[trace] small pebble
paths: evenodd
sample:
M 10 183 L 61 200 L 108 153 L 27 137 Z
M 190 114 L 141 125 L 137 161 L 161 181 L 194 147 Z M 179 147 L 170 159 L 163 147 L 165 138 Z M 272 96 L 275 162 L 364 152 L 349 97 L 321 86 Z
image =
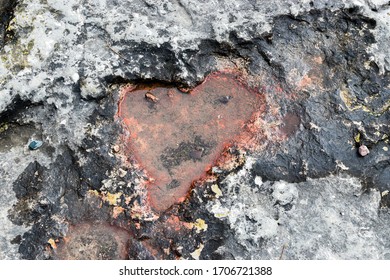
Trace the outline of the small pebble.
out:
M 358 151 L 361 156 L 363 157 L 369 154 L 369 149 L 366 147 L 368 146 L 362 145 L 360 146 Z
M 156 97 L 153 93 L 149 92 L 148 92 L 145 94 L 145 98 L 150 101 L 155 103 L 158 102 L 159 98 Z
M 114 145 L 112 148 L 113 152 L 118 153 L 120 149 L 119 145 Z
M 219 101 L 219 102 L 223 104 L 227 104 L 230 100 L 231 98 L 232 100 L 232 96 L 224 96 L 220 98 Z
M 127 173 L 128 172 L 120 168 L 118 174 L 119 172 L 119 177 L 123 178 L 124 177 L 125 177 Z
M 212 174 L 222 174 L 223 172 L 223 170 L 216 166 L 213 166 L 211 170 Z
M 30 146 L 28 146 L 30 150 L 35 150 L 39 148 L 43 145 L 43 142 L 38 140 L 32 140 L 29 145 Z

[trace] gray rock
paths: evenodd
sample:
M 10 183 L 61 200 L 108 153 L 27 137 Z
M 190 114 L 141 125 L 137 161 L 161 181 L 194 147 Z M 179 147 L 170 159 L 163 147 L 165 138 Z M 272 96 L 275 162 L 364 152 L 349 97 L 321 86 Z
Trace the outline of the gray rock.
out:
M 227 221 L 233 231 L 234 240 L 228 240 L 217 250 L 222 254 L 230 253 L 239 259 L 376 259 L 387 259 L 389 252 L 388 248 L 389 220 L 388 211 L 379 211 L 381 196 L 378 190 L 365 191 L 358 179 L 345 176 L 331 176 L 320 179 L 310 179 L 306 182 L 298 183 L 288 183 L 284 181 L 266 182 L 259 184 L 253 184 L 247 174 L 252 167 L 249 159 L 243 169 L 236 174 L 228 176 L 222 183 L 222 197 L 208 204 L 208 208 L 215 216 Z M 237 254 L 235 248 L 236 242 L 245 248 L 243 255 Z

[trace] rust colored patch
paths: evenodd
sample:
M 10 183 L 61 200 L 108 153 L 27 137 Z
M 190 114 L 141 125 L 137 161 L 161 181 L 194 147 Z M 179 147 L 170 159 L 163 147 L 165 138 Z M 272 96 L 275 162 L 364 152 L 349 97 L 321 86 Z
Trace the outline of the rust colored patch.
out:
M 300 123 L 300 119 L 299 116 L 293 113 L 289 112 L 284 116 L 281 130 L 286 136 L 290 136 L 294 134 L 299 128 Z
M 238 141 L 247 141 L 251 138 L 248 131 L 250 127 L 249 122 L 261 109 L 264 103 L 261 95 L 249 89 L 237 79 L 233 73 L 214 73 L 207 77 L 203 83 L 187 94 L 182 92 L 176 88 L 170 88 L 159 86 L 128 87 L 124 89 L 122 102 L 120 104 L 119 115 L 122 119 L 129 132 L 129 138 L 128 145 L 130 152 L 137 162 L 143 165 L 152 179 L 148 188 L 148 194 L 152 208 L 157 211 L 165 210 L 175 203 L 183 202 L 194 180 L 204 177 L 207 171 L 216 161 L 225 149 Z
M 299 81 L 298 87 L 299 89 L 308 87 L 313 84 L 313 82 L 312 78 L 307 75 L 304 75 L 300 82 Z
M 61 244 L 57 245 L 58 248 L 55 255 L 56 259 L 69 260 L 113 260 L 128 259 L 128 251 L 130 235 L 127 231 L 115 226 L 112 226 L 106 223 L 84 223 L 73 226 L 71 226 L 67 236 L 66 236 Z

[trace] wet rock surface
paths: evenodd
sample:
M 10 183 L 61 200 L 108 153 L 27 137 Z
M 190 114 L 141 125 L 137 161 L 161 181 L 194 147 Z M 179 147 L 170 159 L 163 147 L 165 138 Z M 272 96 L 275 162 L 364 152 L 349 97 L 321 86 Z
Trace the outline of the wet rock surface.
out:
M 250 132 L 244 128 L 245 124 L 254 119 L 255 115 L 263 110 L 264 101 L 257 92 L 244 86 L 233 73 L 213 73 L 202 84 L 192 89 L 190 93 L 182 93 L 178 89 L 161 87 L 138 89 L 123 92 L 124 97 L 120 105 L 120 114 L 130 135 L 128 141 L 129 157 L 133 156 L 146 170 L 151 177 L 151 184 L 147 187 L 151 205 L 156 211 L 163 211 L 182 200 L 187 194 L 193 181 L 205 176 L 210 166 L 232 142 Z
M 134 1 L 20 1 L 0 1 L 0 225 L 0 259 L 389 259 L 390 152 L 389 147 L 390 122 L 389 5 L 387 1 L 223 1 Z M 175 188 L 185 191 L 157 212 L 151 200 L 152 165 L 137 157 L 145 146 L 134 133 L 137 129 L 122 120 L 121 114 L 126 94 L 140 85 L 159 85 L 163 88 L 176 88 L 189 95 L 217 73 L 235 72 L 262 100 L 262 109 L 247 108 L 252 119 L 243 122 L 241 129 L 251 131 L 250 135 L 235 133 L 228 146 L 206 159 L 209 166 L 203 175 L 191 176 L 179 171 L 167 184 L 165 195 L 176 196 Z M 218 144 L 197 137 L 194 132 L 193 139 L 187 139 L 177 146 L 159 146 L 167 155 L 151 155 L 150 159 L 159 159 L 169 167 L 181 162 L 196 163 L 212 153 L 207 150 Z M 140 100 L 128 103 L 129 109 L 137 112 L 145 101 L 151 109 L 135 116 L 153 120 L 153 107 L 164 101 L 163 97 L 152 91 L 157 100 L 146 99 L 143 91 Z M 216 99 L 192 104 L 225 108 L 236 97 L 228 89 Z M 43 142 L 34 149 L 28 148 L 33 140 Z M 200 120 L 195 109 L 192 116 L 182 116 L 189 119 Z M 180 130 L 188 134 L 193 133 L 183 125 Z M 177 174 L 184 174 L 186 178 L 180 181 Z M 370 152 L 362 155 L 362 146 Z M 162 121 L 160 131 L 166 129 Z

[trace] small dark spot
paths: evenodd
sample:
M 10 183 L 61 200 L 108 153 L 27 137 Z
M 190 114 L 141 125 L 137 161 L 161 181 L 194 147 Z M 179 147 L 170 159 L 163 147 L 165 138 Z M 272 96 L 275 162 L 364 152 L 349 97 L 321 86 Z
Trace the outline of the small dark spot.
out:
M 355 14 L 359 12 L 359 8 L 357 7 L 352 7 L 348 9 L 347 8 L 347 12 L 351 14 Z
M 175 179 L 173 180 L 167 185 L 166 186 L 167 189 L 174 189 L 180 186 L 180 182 L 177 180 Z
M 22 239 L 21 235 L 17 235 L 17 236 L 9 242 L 12 244 L 20 244 L 22 240 Z
M 294 206 L 290 203 L 288 203 L 284 205 L 280 205 L 284 208 L 285 211 L 290 211 L 293 207 Z
M 200 160 L 202 158 L 204 149 L 203 147 L 195 147 L 190 153 L 191 158 L 195 160 Z
M 234 97 L 230 96 L 224 96 L 218 99 L 219 104 L 220 103 L 225 104 L 229 103 L 229 101 Z

